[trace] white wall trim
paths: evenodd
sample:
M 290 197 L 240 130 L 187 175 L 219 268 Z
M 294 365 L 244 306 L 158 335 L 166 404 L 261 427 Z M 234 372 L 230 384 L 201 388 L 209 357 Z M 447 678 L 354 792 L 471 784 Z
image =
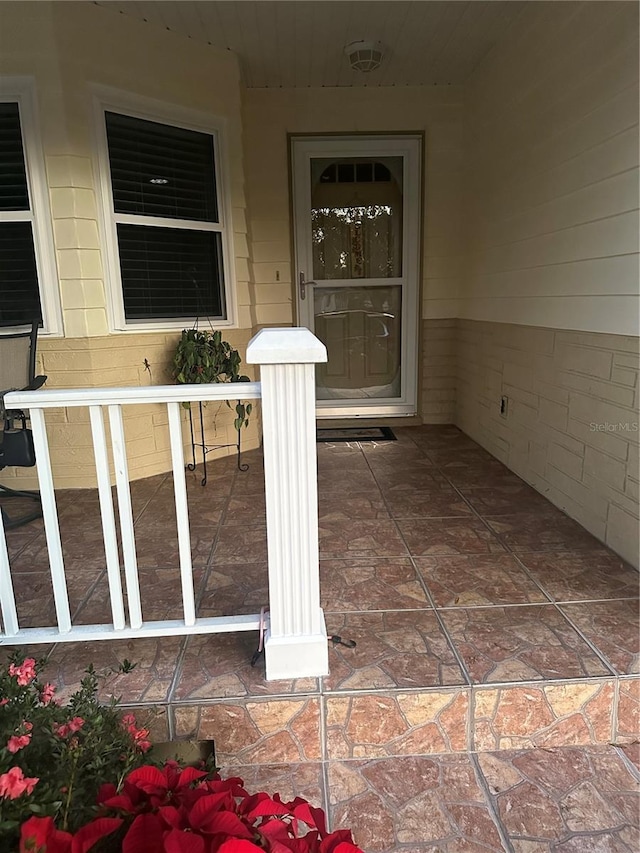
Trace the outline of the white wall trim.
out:
M 475 297 L 468 298 L 458 312 L 459 319 L 536 327 L 560 330 L 625 335 L 637 337 L 640 333 L 640 315 L 638 311 L 638 297 L 634 295 L 562 295 L 554 297 L 495 297 L 491 298 Z
M 38 281 L 43 319 L 43 327 L 40 331 L 40 336 L 59 337 L 63 335 L 63 326 L 59 279 L 56 258 L 48 184 L 37 107 L 35 88 L 35 78 L 28 76 L 0 76 L 0 102 L 14 101 L 18 103 L 30 205 L 30 211 L 18 211 L 2 216 L 3 221 L 28 221 L 32 222 Z
M 104 113 L 108 110 L 155 122 L 161 122 L 212 135 L 214 139 L 215 173 L 218 201 L 219 223 L 199 223 L 197 230 L 222 232 L 224 291 L 227 319 L 214 319 L 215 326 L 223 328 L 238 328 L 237 293 L 231 212 L 230 171 L 227 142 L 227 122 L 225 118 L 100 85 L 90 85 L 93 104 L 93 146 L 99 216 L 99 227 L 102 238 L 108 320 L 111 333 L 168 331 L 182 329 L 192 324 L 192 319 L 133 321 L 128 323 L 125 319 L 121 278 L 117 247 L 116 224 L 120 222 L 134 222 L 141 225 L 141 218 L 114 213 Z M 145 217 L 146 226 L 184 227 L 196 229 L 195 225 L 172 219 Z

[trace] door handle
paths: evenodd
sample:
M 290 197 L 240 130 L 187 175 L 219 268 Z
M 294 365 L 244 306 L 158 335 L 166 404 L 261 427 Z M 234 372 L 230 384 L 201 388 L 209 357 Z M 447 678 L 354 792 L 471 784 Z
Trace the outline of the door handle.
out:
M 301 271 L 299 274 L 299 279 L 300 299 L 305 301 L 306 297 L 306 290 L 307 286 L 312 286 L 316 284 L 316 282 L 312 280 L 306 280 L 304 272 Z

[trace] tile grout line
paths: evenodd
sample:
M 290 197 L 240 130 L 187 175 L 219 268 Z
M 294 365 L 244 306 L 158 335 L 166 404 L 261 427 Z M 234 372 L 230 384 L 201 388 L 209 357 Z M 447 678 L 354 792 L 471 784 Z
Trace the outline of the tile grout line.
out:
M 205 561 L 203 576 L 196 600 L 196 614 L 197 614 L 205 595 L 209 579 L 213 569 L 214 553 L 220 537 L 222 528 L 225 521 L 234 486 L 238 475 L 237 467 L 234 467 L 234 473 L 233 480 L 229 494 L 225 496 L 225 503 L 221 512 L 221 516 L 216 528 L 208 554 Z
M 538 582 L 518 555 L 514 553 L 513 557 L 520 568 L 531 581 L 542 593 L 546 597 L 550 603 L 555 603 L 555 598 L 545 590 L 541 583 Z M 556 553 L 555 551 L 550 553 Z
M 321 694 L 317 691 L 308 691 L 293 693 L 279 693 L 255 695 L 250 694 L 178 700 L 171 701 L 186 707 L 210 707 L 229 702 L 239 702 L 248 701 L 260 704 L 272 701 L 284 700 L 288 701 L 324 698 L 357 698 L 361 696 L 379 695 L 381 692 L 392 697 L 399 694 L 408 695 L 417 695 L 441 692 L 452 693 L 463 690 L 510 689 L 521 687 L 533 687 L 562 685 L 567 683 L 578 684 L 603 684 L 611 681 L 611 675 L 601 675 L 597 676 L 585 676 L 578 678 L 560 677 L 553 679 L 518 681 L 465 683 L 438 685 L 423 687 L 390 687 L 378 688 L 374 687 L 360 689 L 354 688 L 331 690 Z M 142 701 L 126 703 L 127 705 L 146 704 Z M 168 699 L 163 703 L 168 705 Z
M 610 741 L 614 746 L 616 743 L 618 731 L 618 724 L 619 716 L 618 716 L 620 697 L 620 681 L 616 676 L 613 687 L 613 702 L 611 718 L 611 733 Z
M 168 689 L 166 702 L 167 708 L 167 714 L 168 732 L 169 740 L 173 741 L 175 737 L 175 723 L 174 719 L 175 705 L 173 698 L 173 693 L 176 688 L 182 673 L 182 668 L 186 651 L 189 635 L 185 635 L 181 644 L 179 652 L 177 657 L 171 682 Z
M 586 605 L 613 602 L 622 601 L 637 601 L 638 599 L 634 597 L 628 598 L 617 598 L 565 600 L 559 601 L 548 600 L 531 602 L 527 601 L 508 603 L 460 605 L 436 605 L 438 610 L 443 610 L 455 612 L 464 609 L 483 610 L 499 608 L 516 608 L 521 607 L 542 608 L 555 605 L 557 607 L 572 605 Z M 407 608 L 408 612 L 420 608 Z
M 553 607 L 559 612 L 561 616 L 595 654 L 600 661 L 609 671 L 608 675 L 617 678 L 618 674 L 615 668 L 606 657 L 581 630 L 566 613 L 564 613 L 559 604 L 553 601 Z
M 442 468 L 436 465 L 436 469 L 443 475 L 450 485 L 458 494 L 463 502 L 468 505 L 473 513 L 516 561 L 530 579 L 549 600 L 549 602 L 560 614 L 562 618 L 568 622 L 571 627 L 578 635 L 581 639 L 585 641 L 603 665 L 610 670 L 610 674 L 617 678 L 617 674 L 615 670 L 605 657 L 597 648 L 577 627 L 573 622 L 560 608 L 554 599 L 530 574 L 514 550 L 506 543 L 505 543 L 500 535 L 492 529 L 490 525 L 465 497 L 460 490 L 450 479 Z M 450 637 L 442 620 L 439 616 L 438 610 L 432 597 L 424 580 L 415 563 L 413 555 L 410 552 L 411 559 L 417 574 L 434 609 L 441 625 L 444 630 L 458 660 L 460 661 L 455 645 Z M 387 505 L 383 490 L 380 488 L 373 469 L 369 466 L 380 490 L 385 505 Z M 397 524 L 396 524 L 399 534 L 408 550 L 407 544 Z M 531 603 L 526 603 L 522 605 L 510 605 L 511 607 L 522 606 L 531 606 Z M 428 452 L 420 451 L 431 461 Z M 466 668 L 463 664 L 463 674 L 468 675 Z M 486 610 L 491 607 L 499 605 L 487 605 Z M 546 605 L 542 601 L 537 606 Z M 546 553 L 556 553 L 556 548 L 555 550 Z M 469 677 L 469 681 L 473 686 L 473 682 Z M 452 608 L 442 608 L 445 609 L 454 609 Z
M 469 757 L 473 767 L 475 776 L 479 786 L 485 796 L 487 806 L 495 825 L 504 849 L 505 853 L 515 853 L 508 834 L 500 818 L 496 803 L 492 794 L 488 783 L 481 769 L 477 753 L 471 752 Z
M 101 570 L 94 581 L 90 586 L 87 592 L 72 614 L 72 622 L 75 622 L 77 618 L 81 615 L 82 611 L 88 603 L 91 597 L 95 591 L 98 585 L 107 575 L 107 567 Z
M 488 686 L 482 683 L 474 684 L 443 621 L 426 582 L 418 568 L 396 519 L 392 516 L 384 491 L 380 486 L 374 470 L 365 454 L 365 459 L 379 490 L 383 502 L 386 507 L 399 535 L 408 551 L 416 575 L 436 615 L 437 620 L 470 686 L 469 697 L 469 710 L 467 718 L 467 741 L 469 750 L 473 748 L 474 740 L 473 733 L 474 729 L 473 722 L 476 688 Z M 442 470 L 438 469 L 445 477 L 464 502 L 469 506 L 473 513 L 489 531 L 505 548 L 506 552 L 515 560 L 516 564 L 543 594 L 547 601 L 533 603 L 529 602 L 509 606 L 547 606 L 552 605 L 560 614 L 563 619 L 564 615 L 547 592 L 531 576 L 515 553 L 489 525 L 475 508 L 471 506 L 459 489 L 453 484 Z M 603 662 L 600 655 L 592 644 L 588 643 L 589 647 L 596 653 L 596 657 Z M 488 605 L 484 609 L 508 605 Z M 585 675 L 584 678 L 595 678 L 596 676 Z M 578 631 L 578 635 L 584 639 L 582 632 Z M 571 622 L 571 628 L 576 629 Z
M 435 615 L 439 626 L 459 666 L 463 676 L 467 683 L 465 686 L 469 686 L 473 683 L 465 664 L 454 643 L 435 605 L 435 602 L 428 587 L 416 565 L 414 556 L 412 555 L 405 538 L 395 519 L 392 519 L 395 525 L 397 531 L 406 549 L 415 574 Z M 389 508 L 383 491 L 379 486 L 377 479 L 374 472 L 365 456 L 365 459 L 370 469 L 376 483 L 380 491 L 385 507 Z
M 423 589 L 432 608 L 439 626 L 457 662 L 463 677 L 468 684 L 464 686 L 469 688 L 469 703 L 466 730 L 468 748 L 470 748 L 474 740 L 473 733 L 472 713 L 475 706 L 474 682 L 461 654 L 453 640 L 439 611 L 427 584 L 417 566 L 413 555 L 400 528 L 394 518 L 393 520 L 401 540 L 409 553 L 410 560 L 419 582 Z M 444 473 L 445 478 L 477 517 L 484 523 L 480 516 L 448 478 Z M 365 455 L 366 461 L 377 485 L 379 486 L 375 473 Z M 385 504 L 389 508 L 384 493 L 380 488 L 380 493 Z M 429 454 L 425 453 L 426 458 L 431 461 Z M 436 466 L 437 470 L 442 473 L 441 469 Z
M 469 508 L 476 517 L 505 548 L 507 553 L 514 558 L 519 567 L 545 597 L 548 601 L 542 602 L 527 602 L 499 605 L 495 604 L 489 605 L 480 605 L 476 607 L 488 609 L 492 607 L 545 606 L 552 604 L 559 610 L 556 601 L 530 573 L 518 555 L 486 521 L 482 515 L 470 502 L 461 491 L 451 480 L 444 469 L 434 464 L 435 469 L 444 476 L 451 488 L 457 492 L 460 498 Z M 411 560 L 419 580 L 425 591 L 436 613 L 441 609 L 456 610 L 452 607 L 437 607 L 431 595 L 427 584 L 415 563 L 414 558 L 396 521 L 403 519 L 397 519 L 392 515 L 383 490 L 378 481 L 374 470 L 370 464 L 366 454 L 363 454 L 380 492 L 383 501 L 392 519 L 396 524 L 396 528 L 409 552 Z M 609 668 L 608 662 L 598 650 L 568 618 L 560 609 L 561 615 L 570 622 L 572 628 L 577 631 L 580 637 L 585 640 L 603 663 Z M 427 451 L 416 445 L 426 458 L 432 461 Z M 453 518 L 456 516 L 441 516 L 437 518 Z M 429 520 L 435 520 L 436 517 L 428 517 Z M 444 625 L 440 619 L 439 621 L 446 632 Z M 553 551 L 543 553 L 555 553 L 555 548 Z M 451 645 L 455 647 L 452 640 Z M 465 673 L 466 668 L 462 668 Z M 606 601 L 610 599 L 602 599 Z
M 527 549 L 523 551 L 517 551 L 511 546 L 505 542 L 501 534 L 494 530 L 484 516 L 470 502 L 462 492 L 462 487 L 457 486 L 448 476 L 445 469 L 439 468 L 441 474 L 445 477 L 452 488 L 457 491 L 460 497 L 470 508 L 476 516 L 492 534 L 504 547 L 508 553 L 518 560 L 521 566 L 523 566 L 522 561 L 518 557 L 518 553 L 547 553 L 564 552 L 576 550 L 574 545 L 573 549 L 567 546 L 562 546 L 550 548 L 543 551 L 537 551 L 533 549 Z M 567 513 L 561 510 L 549 501 L 550 507 L 548 511 L 551 514 L 558 513 L 564 517 L 574 521 Z M 514 472 L 502 463 L 500 463 L 526 486 L 541 494 L 540 492 L 520 477 Z M 497 517 L 521 514 L 519 513 L 488 513 L 488 517 Z M 538 510 L 533 510 L 529 512 L 523 512 L 522 514 L 538 515 Z M 599 544 L 603 547 L 607 548 L 606 544 L 598 540 Z M 543 588 L 536 581 L 536 585 L 540 586 L 541 591 L 547 595 Z M 578 549 L 588 552 L 590 548 Z M 535 578 L 531 578 L 535 583 Z
M 324 676 L 319 676 L 316 680 L 317 690 L 315 695 L 317 694 L 319 710 L 319 724 L 320 722 L 319 732 L 321 743 L 321 762 L 324 764 L 328 759 L 327 730 L 326 709 L 325 705 L 324 682 Z M 328 782 L 323 771 L 323 784 L 326 789 L 327 799 L 326 805 L 328 805 Z
M 456 486 L 447 474 L 446 470 L 433 461 L 429 454 L 428 447 L 426 451 L 417 445 L 418 449 L 426 458 L 430 462 L 432 462 L 434 470 L 444 477 L 448 484 L 458 495 L 461 501 L 468 506 L 471 512 L 503 547 L 507 553 L 515 556 L 515 552 L 508 544 L 504 542 L 500 534 L 493 530 L 489 524 L 480 513 L 463 494 L 458 486 Z M 374 471 L 369 464 L 370 469 L 384 500 L 387 506 L 383 491 L 378 482 Z M 467 516 L 442 516 L 438 518 L 467 518 Z
M 135 527 L 153 499 L 158 493 L 168 479 L 170 472 L 166 472 L 164 477 L 146 501 L 140 511 L 134 517 L 133 508 L 132 504 L 132 521 L 135 529 Z M 131 494 L 130 497 L 131 503 L 133 503 L 131 498 Z M 129 485 L 131 487 L 131 481 Z
M 222 510 L 219 522 L 215 533 L 212 539 L 212 543 L 205 561 L 203 576 L 198 593 L 196 601 L 196 615 L 206 592 L 207 586 L 213 567 L 213 554 L 218 543 L 221 531 L 226 515 L 231 497 L 231 492 L 226 498 L 226 503 Z
M 507 553 L 515 557 L 515 553 L 509 544 L 505 542 L 500 534 L 495 531 L 480 513 L 462 493 L 459 487 L 455 485 L 451 479 L 447 475 L 445 470 L 438 469 L 442 475 L 446 478 L 449 484 L 457 493 L 462 501 L 468 505 L 473 514 L 499 543 Z
M 613 744 L 613 748 L 636 781 L 640 782 L 640 769 L 629 758 L 620 745 Z
M 438 609 L 425 581 L 422 577 L 415 564 L 415 559 L 411 557 L 413 567 L 432 607 L 438 623 L 450 647 L 466 681 L 468 686 L 473 686 L 474 682 L 461 654 L 460 654 L 454 641 Z

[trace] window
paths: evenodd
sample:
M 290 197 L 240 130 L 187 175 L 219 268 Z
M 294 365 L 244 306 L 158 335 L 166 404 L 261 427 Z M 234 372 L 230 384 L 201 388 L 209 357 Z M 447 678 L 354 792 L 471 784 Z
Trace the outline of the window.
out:
M 364 158 L 359 158 L 354 161 L 339 161 L 331 163 L 325 168 L 320 177 L 320 183 L 358 183 L 381 182 L 389 182 L 393 179 L 390 170 L 384 163 Z
M 57 300 L 57 279 L 54 260 L 43 159 L 39 150 L 31 82 L 23 78 L 4 78 L 0 83 L 0 325 L 21 326 L 38 318 L 45 331 L 54 332 L 60 328 L 59 304 Z M 42 285 L 47 282 L 48 294 Z
M 230 322 L 228 277 L 225 273 L 228 251 L 220 191 L 219 134 L 139 117 L 103 107 L 106 142 L 105 165 L 108 169 L 108 212 L 110 232 L 117 258 L 112 272 L 119 285 L 112 301 L 116 329 L 181 327 L 197 318 L 209 318 L 223 324 Z

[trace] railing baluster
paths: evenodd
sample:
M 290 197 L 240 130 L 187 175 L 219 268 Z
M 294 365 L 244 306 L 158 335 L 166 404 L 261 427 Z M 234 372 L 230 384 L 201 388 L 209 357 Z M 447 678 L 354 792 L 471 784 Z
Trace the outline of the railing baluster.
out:
M 179 403 L 167 403 L 174 485 L 174 491 L 179 549 L 182 590 L 185 623 L 188 627 L 194 625 L 196 620 L 189 521 L 185 475 L 184 470 L 184 455 Z
M 89 410 L 93 441 L 100 509 L 102 523 L 113 624 L 116 631 L 124 628 L 126 624 L 120 572 L 120 567 L 115 519 L 109 471 L 106 436 L 101 406 L 90 406 Z
M 124 562 L 130 624 L 133 629 L 138 629 L 142 627 L 142 615 L 132 510 L 122 413 L 121 405 L 108 405 L 111 434 L 113 457 L 116 479 L 120 524 Z
M 5 403 L 10 407 L 30 410 L 58 626 L 41 628 L 24 627 L 19 623 L 4 532 L 0 531 L 0 602 L 3 629 L 0 633 L 0 645 L 101 640 L 122 637 L 154 637 L 256 630 L 264 624 L 262 614 L 196 618 L 194 586 L 180 410 L 186 389 L 176 386 L 156 386 L 144 388 L 57 389 L 7 393 Z M 282 459 L 284 487 L 272 489 L 268 500 L 269 554 L 282 558 L 283 566 L 270 567 L 272 595 L 272 628 L 266 650 L 268 678 L 323 674 L 326 670 L 327 644 L 322 611 L 319 607 L 316 536 L 306 534 L 288 519 L 304 503 L 313 529 L 315 492 L 308 482 L 314 475 L 313 459 L 313 364 L 324 352 L 297 340 L 300 330 L 286 330 L 288 340 L 266 341 L 273 350 L 263 361 L 271 400 L 268 405 L 270 430 L 278 423 L 278 414 L 305 409 L 305 431 L 299 447 L 295 434 L 291 437 L 292 454 L 281 454 L 281 442 L 267 454 L 270 485 Z M 113 623 L 72 626 L 44 413 L 44 409 L 89 407 Z M 184 618 L 143 622 L 122 405 L 164 403 L 168 409 Z M 186 392 L 194 401 L 261 399 L 263 383 L 248 382 L 228 385 L 194 385 Z M 116 480 L 120 531 L 124 561 L 125 583 L 121 579 L 117 529 L 109 471 L 109 456 L 102 407 L 108 407 L 112 454 Z M 269 366 L 288 366 L 274 382 Z M 287 399 L 274 406 L 273 391 L 282 391 Z M 293 389 L 285 378 L 294 373 Z M 128 613 L 124 601 L 124 585 L 128 599 Z M 291 342 L 296 353 L 288 352 Z M 297 369 L 302 363 L 304 376 Z
M 2 614 L 3 628 L 3 633 L 5 637 L 15 636 L 19 630 L 18 618 L 10 569 L 9 559 L 3 523 L 0 518 L 0 606 Z
M 49 558 L 55 606 L 59 630 L 62 634 L 71 631 L 71 619 L 58 520 L 47 435 L 43 409 L 34 408 L 29 411 L 37 464 L 37 470 Z

